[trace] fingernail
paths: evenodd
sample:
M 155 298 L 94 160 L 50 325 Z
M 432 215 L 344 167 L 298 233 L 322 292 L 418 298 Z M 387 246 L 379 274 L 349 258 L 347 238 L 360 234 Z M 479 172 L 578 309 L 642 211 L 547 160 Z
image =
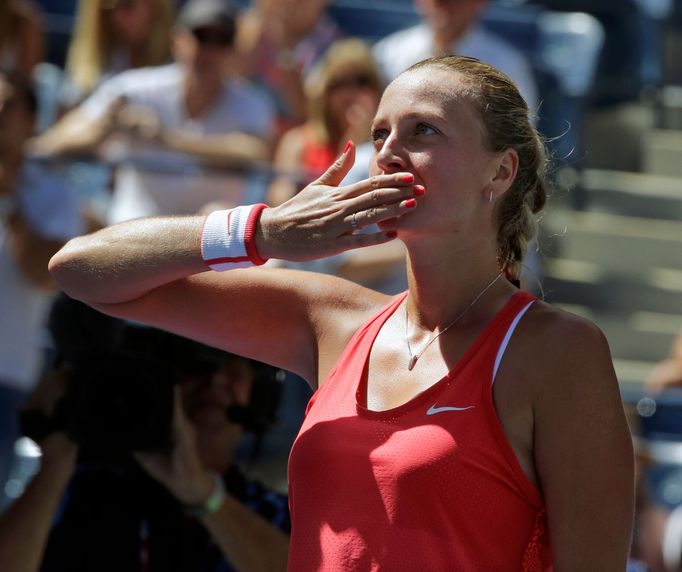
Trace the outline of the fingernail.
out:
M 398 235 L 397 231 L 388 231 L 386 234 L 387 238 L 392 239 L 396 238 Z
M 344 148 L 343 153 L 344 154 L 346 154 L 350 148 L 352 143 L 351 144 L 351 140 L 348 140 Z
M 415 196 L 421 196 L 425 195 L 426 191 L 425 187 L 421 185 L 415 185 L 414 188 L 414 192 Z
M 403 201 L 402 206 L 406 208 L 411 208 L 416 207 L 417 203 L 416 199 L 412 198 L 410 198 Z
M 414 181 L 414 175 L 412 174 L 406 174 L 402 176 L 400 180 L 407 183 L 410 183 Z

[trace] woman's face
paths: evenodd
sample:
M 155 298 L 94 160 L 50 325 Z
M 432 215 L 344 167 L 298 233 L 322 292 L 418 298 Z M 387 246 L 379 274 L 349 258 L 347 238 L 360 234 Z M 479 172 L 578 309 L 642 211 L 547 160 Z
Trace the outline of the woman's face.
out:
M 227 417 L 226 412 L 231 405 L 247 406 L 253 379 L 253 368 L 248 359 L 232 356 L 230 360 L 209 374 L 198 376 L 187 376 L 182 380 L 181 387 L 184 407 L 188 417 L 195 425 L 200 434 L 205 431 L 225 430 L 231 424 Z
M 415 176 L 415 182 L 426 187 L 426 194 L 418 199 L 419 205 L 415 211 L 400 219 L 400 229 L 415 223 L 425 215 L 429 217 L 429 227 L 434 229 L 442 223 L 445 228 L 453 229 L 453 221 L 476 221 L 484 207 L 488 208 L 486 188 L 495 174 L 497 155 L 484 148 L 484 128 L 467 95 L 467 84 L 454 72 L 433 67 L 428 67 L 400 76 L 388 86 L 382 97 L 372 128 L 374 151 L 370 166 L 370 174 L 408 172 Z
M 327 100 L 327 113 L 340 131 L 346 131 L 350 126 L 368 125 L 376 111 L 380 95 L 374 81 L 366 73 L 349 71 L 332 80 L 327 88 L 326 94 Z

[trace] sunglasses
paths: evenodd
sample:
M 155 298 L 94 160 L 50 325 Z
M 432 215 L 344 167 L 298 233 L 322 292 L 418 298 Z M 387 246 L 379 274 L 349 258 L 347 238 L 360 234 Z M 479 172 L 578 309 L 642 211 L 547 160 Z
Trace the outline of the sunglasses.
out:
M 328 90 L 333 90 L 341 88 L 365 88 L 369 87 L 373 88 L 377 86 L 376 79 L 366 74 L 359 74 L 350 76 L 337 78 L 331 81 L 328 85 Z
M 212 27 L 201 27 L 190 30 L 193 36 L 199 44 L 206 46 L 223 47 L 230 47 L 233 43 L 233 34 L 226 30 Z

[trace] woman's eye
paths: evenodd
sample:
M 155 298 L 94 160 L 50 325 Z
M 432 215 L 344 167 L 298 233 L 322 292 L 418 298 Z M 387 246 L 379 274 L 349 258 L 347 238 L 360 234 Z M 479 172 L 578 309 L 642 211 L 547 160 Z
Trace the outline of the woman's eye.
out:
M 374 129 L 371 133 L 371 139 L 375 146 L 376 147 L 380 147 L 388 136 L 388 131 L 383 129 Z
M 385 139 L 388 135 L 387 131 L 383 129 L 373 129 L 371 133 L 371 139 L 374 141 L 381 139 Z
M 427 124 L 423 123 L 419 123 L 416 128 L 416 131 L 415 129 L 417 135 L 426 135 L 437 134 L 438 132 L 436 129 Z

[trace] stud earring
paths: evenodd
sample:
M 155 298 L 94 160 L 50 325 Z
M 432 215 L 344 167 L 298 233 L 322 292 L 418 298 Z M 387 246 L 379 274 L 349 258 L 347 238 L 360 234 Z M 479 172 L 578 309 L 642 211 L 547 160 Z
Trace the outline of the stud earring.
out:
M 489 204 L 493 205 L 493 192 L 491 189 L 489 196 Z

